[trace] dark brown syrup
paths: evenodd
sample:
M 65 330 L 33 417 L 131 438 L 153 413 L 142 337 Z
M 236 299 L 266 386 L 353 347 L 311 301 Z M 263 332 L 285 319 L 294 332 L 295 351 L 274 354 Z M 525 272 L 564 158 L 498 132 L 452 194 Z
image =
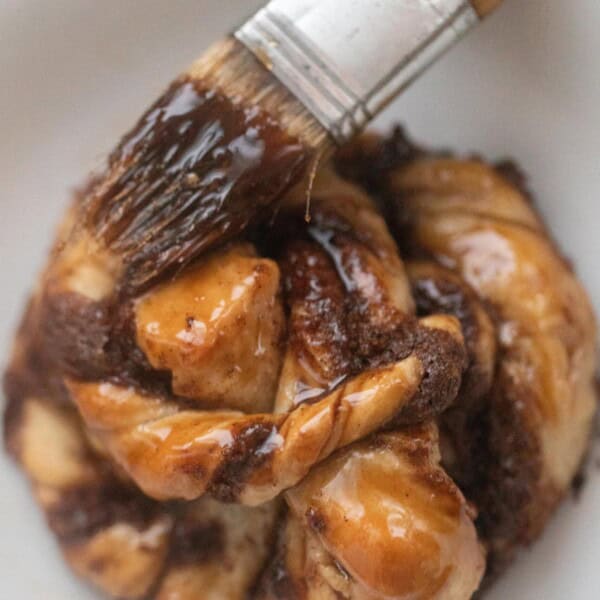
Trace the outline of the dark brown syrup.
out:
M 176 81 L 144 115 L 110 156 L 107 172 L 94 190 L 85 207 L 87 220 L 92 229 L 124 263 L 126 270 L 120 288 L 129 294 L 139 292 L 168 272 L 176 271 L 203 252 L 238 235 L 248 226 L 269 214 L 285 189 L 301 177 L 308 162 L 309 152 L 297 139 L 293 138 L 272 118 L 258 107 L 235 102 L 214 89 L 205 89 L 196 81 L 184 78 Z

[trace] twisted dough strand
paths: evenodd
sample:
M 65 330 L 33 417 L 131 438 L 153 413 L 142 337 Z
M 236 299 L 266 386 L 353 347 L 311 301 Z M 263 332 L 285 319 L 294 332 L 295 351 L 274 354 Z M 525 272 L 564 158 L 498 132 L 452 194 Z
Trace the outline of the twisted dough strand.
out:
M 393 419 L 400 421 L 420 419 L 444 409 L 457 393 L 464 359 L 461 335 L 456 322 L 443 316 L 417 322 L 392 303 L 405 302 L 406 281 L 394 281 L 401 268 L 384 265 L 375 252 L 348 234 L 347 227 L 333 219 L 339 196 L 315 197 L 313 239 L 307 252 L 297 250 L 295 242 L 287 250 L 289 278 L 314 278 L 290 292 L 292 327 L 288 356 L 293 357 L 301 344 L 303 356 L 287 359 L 280 382 L 280 395 L 288 389 L 314 385 L 315 381 L 298 380 L 294 361 L 302 363 L 310 350 L 297 336 L 316 333 L 307 326 L 306 320 L 328 296 L 333 304 L 339 301 L 332 289 L 343 282 L 348 292 L 338 289 L 339 295 L 349 294 L 358 308 L 345 309 L 345 326 L 352 327 L 345 341 L 361 342 L 360 326 L 365 342 L 352 353 L 359 363 L 326 375 L 320 397 L 293 406 L 283 412 L 282 400 L 278 400 L 278 413 L 244 414 L 239 412 L 182 409 L 176 402 L 169 402 L 114 385 L 71 381 L 67 384 L 87 426 L 96 434 L 113 458 L 125 469 L 146 494 L 159 499 L 176 498 L 195 499 L 208 491 L 220 498 L 255 505 L 271 499 L 303 478 L 311 467 L 338 449 L 369 434 Z M 352 231 L 360 232 L 363 219 L 369 224 L 363 237 L 376 243 L 377 237 L 368 235 L 368 227 L 378 226 L 384 233 L 384 222 L 374 220 L 368 200 L 358 195 L 362 204 Z M 178 284 L 178 294 L 203 294 L 192 282 L 190 286 Z M 339 254 L 338 264 L 324 265 L 329 259 L 324 251 Z M 163 312 L 156 311 L 156 329 L 165 329 L 160 321 Z M 317 282 L 325 277 L 335 280 L 329 288 Z M 438 353 L 435 359 L 443 368 L 432 363 L 432 344 Z M 314 335 L 307 344 L 316 347 Z M 294 323 L 301 332 L 294 337 Z M 322 313 L 312 315 L 324 322 Z M 229 253 L 219 257 L 227 261 Z M 383 234 L 383 244 L 390 243 Z
M 489 393 L 494 381 L 497 357 L 496 329 L 489 310 L 469 285 L 454 272 L 430 260 L 419 260 L 407 262 L 407 270 L 419 314 L 443 313 L 452 315 L 460 321 L 468 356 L 468 365 L 462 379 L 461 386 L 457 399 L 439 418 L 442 447 L 442 465 L 469 498 L 475 497 L 482 478 L 486 476 L 481 454 L 486 442 L 485 416 L 489 408 Z
M 66 559 L 76 573 L 85 578 L 115 597 L 139 598 L 147 592 L 161 572 L 168 551 L 169 537 L 173 522 L 168 512 L 141 495 L 113 474 L 111 470 L 91 453 L 76 415 L 72 409 L 62 408 L 42 398 L 26 398 L 16 407 L 13 400 L 12 409 L 19 413 L 13 422 L 9 441 L 12 452 L 19 460 L 32 483 L 35 496 L 45 512 L 50 527 L 57 537 Z
M 234 499 L 247 504 L 259 504 L 272 498 L 301 479 L 312 466 L 338 448 L 359 439 L 390 419 L 407 404 L 418 388 L 421 368 L 416 358 L 411 357 L 394 365 L 361 375 L 341 385 L 315 404 L 303 404 L 287 414 L 270 414 L 246 415 L 240 412 L 179 410 L 176 404 L 164 402 L 115 385 L 69 381 L 68 387 L 87 426 L 97 435 L 111 455 L 129 474 L 146 494 L 159 499 L 175 498 L 194 499 L 210 491 L 223 498 Z M 127 404 L 128 417 L 111 419 L 112 414 L 119 414 L 123 401 Z
M 456 486 L 439 465 L 439 452 L 436 426 L 431 423 L 383 434 L 379 433 L 342 451 L 315 468 L 299 485 L 285 494 L 291 510 L 288 525 L 282 532 L 276 564 L 277 572 L 286 574 L 283 583 L 272 575 L 265 583 L 265 598 L 285 597 L 284 587 L 295 591 L 298 598 L 316 599 L 341 598 L 357 600 L 373 598 L 431 598 L 449 600 L 469 598 L 478 585 L 485 567 L 485 558 L 473 523 L 474 513 Z
M 413 260 L 404 267 L 382 217 L 367 194 L 323 167 L 314 182 L 310 224 L 303 221 L 305 190 L 299 186 L 286 197 L 274 222 L 208 254 L 139 297 L 123 280 L 123 264 L 77 224 L 77 211 L 71 212 L 20 331 L 7 378 L 6 442 L 32 481 L 35 494 L 73 569 L 113 596 L 167 600 L 267 598 L 375 600 L 383 598 L 455 600 L 472 596 L 485 569 L 483 541 L 488 552 L 488 572 L 497 572 L 513 555 L 517 545 L 534 540 L 567 488 L 581 458 L 589 432 L 595 399 L 592 388 L 595 353 L 591 311 L 583 293 L 522 191 L 507 176 L 480 163 L 427 156 L 397 136 L 384 144 L 373 137 L 342 153 L 341 167 L 376 193 L 405 253 Z M 289 507 L 278 522 L 278 495 Z M 279 540 L 273 546 L 273 531 L 279 524 Z
M 510 561 L 519 545 L 534 541 L 570 485 L 587 447 L 596 403 L 594 376 L 596 361 L 595 319 L 587 295 L 550 238 L 522 187 L 519 173 L 493 169 L 480 161 L 427 156 L 397 135 L 383 144 L 372 137 L 358 149 L 350 149 L 347 159 L 362 161 L 363 169 L 377 173 L 365 179 L 369 188 L 377 190 L 387 207 L 394 230 L 407 256 L 428 257 L 453 270 L 491 308 L 497 332 L 498 365 L 484 417 L 478 425 L 486 431 L 478 454 L 482 456 L 481 477 L 473 494 L 481 510 L 480 527 L 491 548 L 491 571 L 498 572 Z
M 438 430 L 433 420 L 421 425 L 378 433 L 344 448 L 311 469 L 310 473 L 295 487 L 284 493 L 290 510 L 280 534 L 277 554 L 262 580 L 259 599 L 292 598 L 306 600 L 393 598 L 430 598 L 451 600 L 470 597 L 483 575 L 485 560 L 473 522 L 474 513 L 461 493 L 439 464 Z M 361 299 L 360 324 L 350 336 L 365 359 L 373 348 L 392 350 L 408 331 L 396 328 L 397 311 L 415 327 L 417 323 L 411 315 L 414 304 L 402 294 L 390 294 L 387 290 L 408 288 L 403 268 L 394 269 L 395 284 L 390 283 L 391 276 L 369 279 L 360 269 L 369 262 L 350 252 L 343 234 L 324 236 L 325 223 L 331 228 L 335 207 L 342 205 L 350 216 L 347 184 L 338 184 L 330 173 L 316 180 L 312 198 L 312 239 L 327 240 L 326 250 L 337 259 L 334 263 L 343 280 L 355 283 L 347 288 Z M 319 297 L 304 296 L 290 315 L 292 341 L 283 367 L 294 371 L 301 395 L 306 395 L 307 384 L 324 386 L 352 369 L 357 350 L 350 355 L 333 299 L 338 296 L 328 276 L 328 264 L 318 247 L 307 244 L 292 247 L 285 270 L 292 295 L 315 289 L 327 289 L 332 301 L 326 305 L 335 336 L 328 336 L 311 324 Z M 288 390 L 277 398 L 280 411 L 299 400 Z M 452 327 L 455 321 L 433 316 L 419 322 Z M 312 264 L 318 284 L 308 285 L 298 274 L 306 274 Z M 355 204 L 364 197 L 355 189 L 350 197 Z M 445 361 L 440 339 L 438 360 Z M 428 375 L 433 379 L 440 376 L 432 369 Z M 438 387 L 438 402 L 445 395 Z M 377 350 L 370 360 L 377 360 Z
M 73 410 L 42 398 L 26 398 L 19 407 L 12 401 L 13 420 L 9 442 L 12 453 L 20 462 L 31 481 L 36 498 L 46 514 L 48 524 L 55 534 L 66 559 L 76 573 L 113 597 L 132 599 L 153 597 L 159 600 L 193 600 L 200 597 L 212 600 L 244 600 L 252 588 L 268 554 L 269 545 L 279 508 L 277 503 L 269 503 L 257 508 L 228 505 L 206 498 L 181 506 L 156 503 L 146 497 L 93 452 L 79 418 Z

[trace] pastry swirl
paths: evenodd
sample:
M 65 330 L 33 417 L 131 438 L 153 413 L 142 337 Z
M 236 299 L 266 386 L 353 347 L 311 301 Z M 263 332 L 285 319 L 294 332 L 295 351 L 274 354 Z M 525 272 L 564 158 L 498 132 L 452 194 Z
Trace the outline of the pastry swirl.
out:
M 493 379 L 481 409 L 471 408 L 466 411 L 471 425 L 460 437 L 458 444 L 476 444 L 470 454 L 482 457 L 469 471 L 476 476 L 466 491 L 479 508 L 479 528 L 488 545 L 488 572 L 500 572 L 511 560 L 519 546 L 531 544 L 540 534 L 550 515 L 568 491 L 587 448 L 597 401 L 594 375 L 597 363 L 595 318 L 588 297 L 537 214 L 520 172 L 513 165 L 503 164 L 494 169 L 478 159 L 462 160 L 417 149 L 398 131 L 386 142 L 371 137 L 346 150 L 344 171 L 361 164 L 355 175 L 383 202 L 390 226 L 407 258 L 425 259 L 448 270 L 462 280 L 485 306 L 494 325 L 497 353 Z M 457 406 L 464 404 L 460 394 Z
M 161 232 L 160 248 L 167 249 L 169 268 L 144 260 L 142 277 L 97 223 L 119 215 L 118 203 L 134 201 L 93 183 L 76 200 L 59 231 L 58 240 L 22 321 L 6 378 L 6 445 L 28 476 L 35 495 L 73 570 L 109 595 L 120 598 L 327 599 L 470 599 L 485 574 L 498 574 L 520 546 L 534 541 L 569 486 L 586 448 L 596 401 L 593 384 L 596 354 L 592 312 L 583 289 L 551 240 L 525 193 L 503 172 L 476 160 L 462 160 L 424 153 L 396 134 L 386 141 L 369 135 L 341 151 L 334 164 L 321 165 L 310 189 L 310 221 L 305 220 L 306 181 L 280 196 L 276 214 L 257 223 L 255 214 L 236 234 L 206 242 L 179 231 L 193 252 L 173 276 L 170 243 Z M 160 190 L 152 188 L 152 233 L 161 219 Z M 146 256 L 132 241 L 120 236 L 128 255 Z M 144 235 L 141 217 L 135 235 Z

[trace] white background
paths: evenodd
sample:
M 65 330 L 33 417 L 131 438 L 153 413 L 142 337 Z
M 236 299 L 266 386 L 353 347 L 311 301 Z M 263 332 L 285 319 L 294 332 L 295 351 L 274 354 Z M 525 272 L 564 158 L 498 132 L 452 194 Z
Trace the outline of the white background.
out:
M 101 161 L 104 154 L 162 88 L 213 40 L 238 23 L 261 3 L 257 1 L 147 0 L 0 0 L 0 361 L 6 361 L 10 337 L 27 292 L 40 265 L 70 188 Z M 591 292 L 596 308 L 600 308 L 600 231 L 600 3 L 596 0 L 508 0 L 498 14 L 449 54 L 385 113 L 377 125 L 383 128 L 396 119 L 408 125 L 419 141 L 477 152 L 494 159 L 510 155 L 525 166 L 543 212 Z M 600 470 L 594 468 L 580 501 L 566 503 L 549 527 L 542 541 L 521 558 L 487 598 L 491 600 L 594 600 L 600 597 Z M 95 599 L 95 594 L 76 582 L 65 567 L 20 474 L 4 456 L 0 465 L 0 597 L 15 600 Z

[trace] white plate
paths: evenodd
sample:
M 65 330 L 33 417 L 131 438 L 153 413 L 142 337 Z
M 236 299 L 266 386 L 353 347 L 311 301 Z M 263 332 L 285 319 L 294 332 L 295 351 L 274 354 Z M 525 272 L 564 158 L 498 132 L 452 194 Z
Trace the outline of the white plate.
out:
M 0 359 L 5 360 L 11 333 L 71 187 L 82 179 L 163 87 L 212 41 L 260 5 L 260 1 L 143 0 L 0 0 L 0 329 Z M 468 152 L 477 151 L 491 158 L 513 155 L 526 168 L 543 212 L 561 244 L 574 261 L 596 304 L 600 308 L 600 274 L 597 264 L 600 247 L 600 75 L 600 4 L 595 0 L 506 0 L 506 7 L 443 60 L 382 116 L 380 126 L 401 119 L 419 140 Z M 542 541 L 525 554 L 487 597 L 491 600 L 587 600 L 600 598 L 600 477 L 593 471 L 579 502 L 567 502 L 547 530 Z M 76 582 L 66 569 L 19 472 L 2 457 L 0 508 L 0 597 L 15 600 L 53 600 L 97 598 L 95 594 Z

